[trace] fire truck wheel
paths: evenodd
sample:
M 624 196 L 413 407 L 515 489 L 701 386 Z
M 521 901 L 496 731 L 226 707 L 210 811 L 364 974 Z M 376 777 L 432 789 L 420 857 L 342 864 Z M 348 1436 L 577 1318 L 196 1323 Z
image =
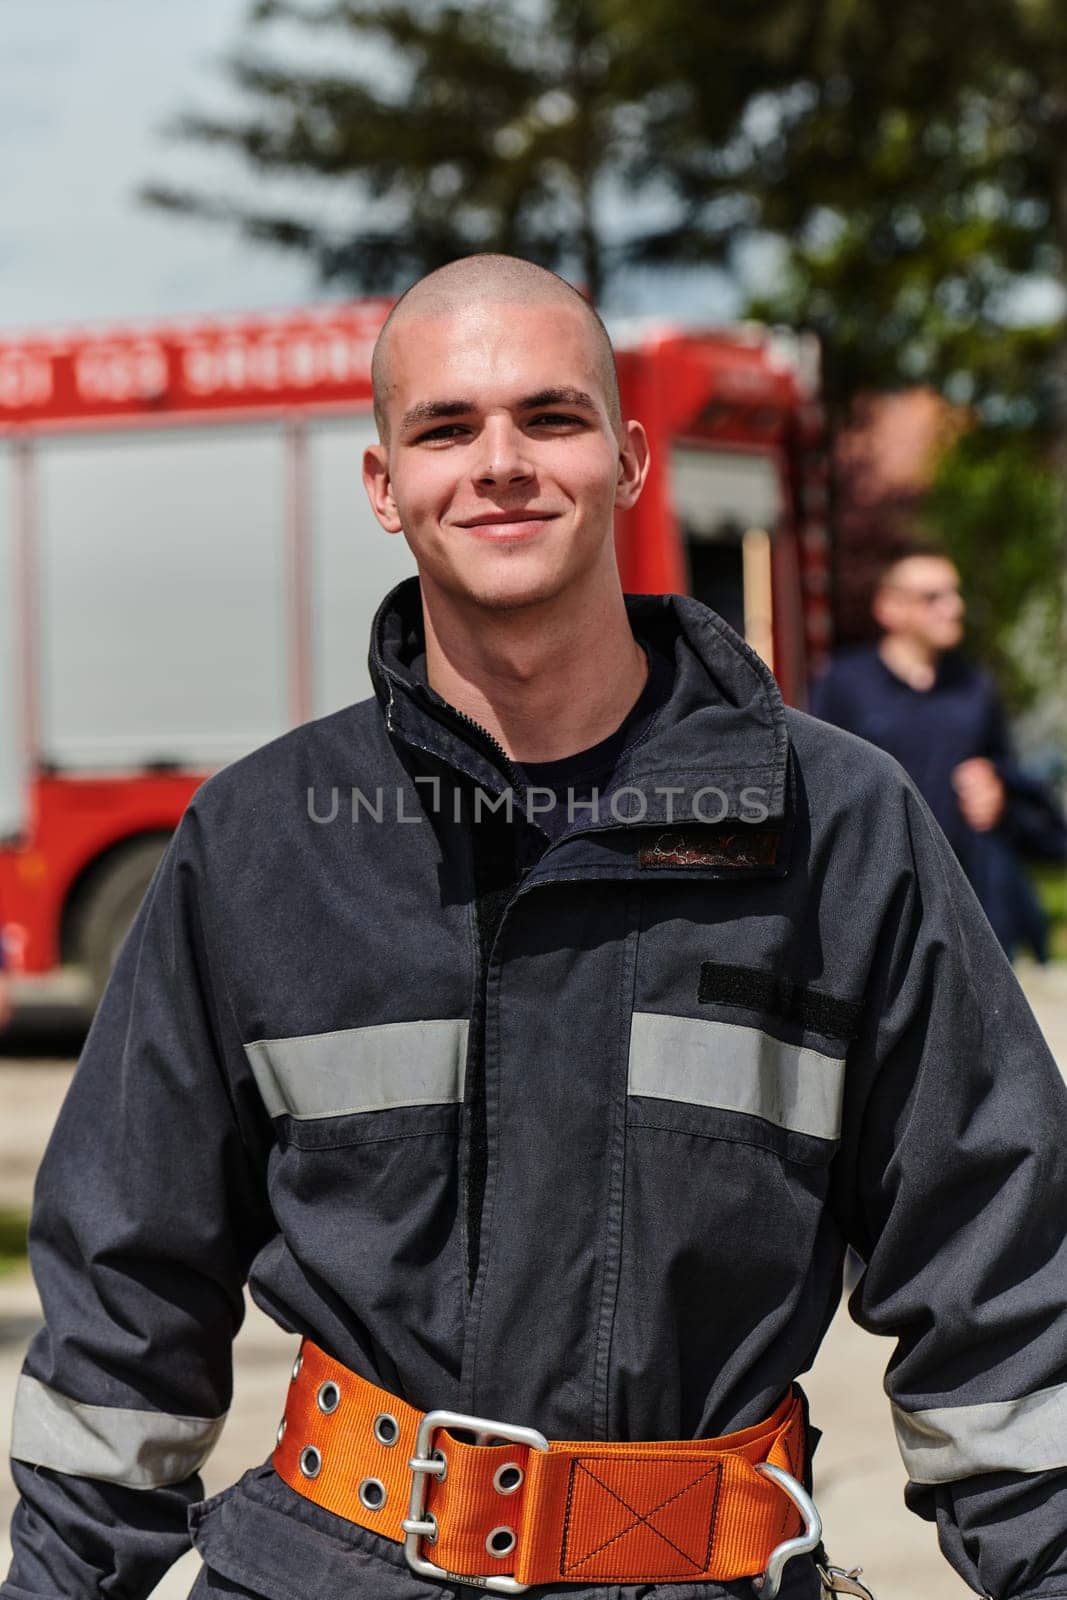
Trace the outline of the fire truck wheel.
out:
M 87 972 L 92 988 L 92 1003 L 95 1007 L 103 992 L 126 934 L 139 907 L 156 866 L 167 845 L 168 836 L 160 834 L 137 839 L 112 853 L 96 870 L 86 887 L 83 898 L 75 910 L 72 945 L 76 961 Z

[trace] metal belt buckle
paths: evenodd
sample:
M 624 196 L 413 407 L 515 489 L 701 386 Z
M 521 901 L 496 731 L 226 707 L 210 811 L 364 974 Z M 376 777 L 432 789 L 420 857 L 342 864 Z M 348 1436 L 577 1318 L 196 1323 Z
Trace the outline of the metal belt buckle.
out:
M 433 1410 L 425 1414 L 418 1428 L 415 1454 L 408 1462 L 412 1475 L 412 1485 L 407 1518 L 401 1524 L 405 1532 L 404 1553 L 409 1566 L 420 1575 L 446 1579 L 507 1594 L 524 1592 L 529 1587 L 506 1575 L 456 1573 L 440 1567 L 425 1558 L 419 1549 L 422 1539 L 436 1542 L 437 1520 L 425 1510 L 429 1476 L 442 1477 L 447 1469 L 447 1460 L 440 1450 L 431 1454 L 433 1433 L 440 1428 L 455 1428 L 476 1433 L 478 1446 L 488 1444 L 491 1439 L 498 1438 L 544 1452 L 549 1450 L 549 1441 L 536 1430 L 446 1410 Z
M 792 1501 L 806 1522 L 804 1532 L 797 1537 L 783 1542 L 774 1549 L 768 1559 L 763 1573 L 752 1581 L 752 1587 L 759 1600 L 775 1600 L 779 1592 L 785 1564 L 795 1556 L 812 1552 L 819 1546 L 822 1535 L 821 1518 L 811 1498 L 799 1482 L 783 1469 L 767 1463 L 759 1463 L 754 1467 L 756 1471 L 776 1483 Z

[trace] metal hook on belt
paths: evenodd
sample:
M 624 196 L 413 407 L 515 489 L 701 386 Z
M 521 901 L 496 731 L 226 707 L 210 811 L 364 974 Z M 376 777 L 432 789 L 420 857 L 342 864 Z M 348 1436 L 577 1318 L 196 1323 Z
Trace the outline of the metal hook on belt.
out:
M 765 1462 L 755 1464 L 755 1470 L 776 1483 L 790 1499 L 804 1518 L 805 1525 L 804 1532 L 795 1538 L 782 1542 L 772 1552 L 761 1575 L 752 1580 L 752 1587 L 759 1600 L 777 1600 L 785 1564 L 795 1556 L 811 1553 L 818 1548 L 822 1537 L 822 1521 L 813 1501 L 799 1482 L 783 1469 Z
M 826 1596 L 845 1595 L 858 1596 L 862 1600 L 876 1600 L 868 1586 L 858 1581 L 862 1568 L 858 1567 L 847 1571 L 838 1567 L 817 1565 L 817 1570 Z

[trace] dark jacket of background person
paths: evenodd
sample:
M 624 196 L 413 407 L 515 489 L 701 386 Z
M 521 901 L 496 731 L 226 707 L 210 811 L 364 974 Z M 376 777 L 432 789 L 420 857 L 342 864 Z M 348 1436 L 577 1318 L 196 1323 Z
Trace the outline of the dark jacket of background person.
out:
M 312 1504 L 278 1479 L 269 1458 L 206 1502 L 198 1474 L 228 1411 L 244 1281 L 267 1315 L 410 1402 L 529 1424 L 559 1439 L 707 1438 L 764 1419 L 811 1362 L 838 1305 L 846 1244 L 867 1263 L 849 1305 L 861 1326 L 896 1343 L 885 1381 L 915 1511 L 937 1523 L 944 1553 L 973 1589 L 1006 1600 L 1067 1592 L 1067 1092 L 1017 981 L 932 813 L 900 766 L 872 745 L 784 705 L 771 672 L 713 612 L 687 596 L 625 596 L 631 628 L 673 663 L 671 694 L 615 766 L 597 825 L 585 814 L 531 858 L 502 812 L 469 821 L 473 786 L 497 799 L 509 786 L 498 752 L 411 671 L 425 640 L 417 577 L 389 593 L 375 618 L 369 659 L 375 696 L 291 731 L 203 783 L 161 861 L 96 1016 L 37 1179 L 29 1249 L 46 1319 L 26 1355 L 16 1403 L 12 1468 L 20 1494 L 4 1600 L 141 1600 L 192 1538 L 220 1587 L 278 1600 L 437 1600 L 463 1591 L 413 1576 L 398 1547 Z M 785 1600 L 816 1600 L 817 1577 L 809 1557 L 788 1565 Z M 640 1600 L 648 1585 L 568 1587 L 575 1600 Z M 673 1585 L 676 1600 L 723 1600 L 747 1585 Z M 718 815 L 718 790 L 730 813 L 716 826 L 691 822 L 695 795 Z M 352 788 L 384 808 L 384 821 L 352 817 Z
M 874 645 L 841 653 L 812 685 L 810 708 L 813 715 L 870 741 L 897 759 L 916 784 L 958 856 L 1003 947 L 1011 956 L 1020 945 L 1029 946 L 1041 961 L 1047 958 L 1047 919 L 1019 857 L 1019 849 L 1050 859 L 1064 859 L 1063 823 L 1039 785 L 1028 779 L 1015 763 L 999 698 L 992 677 L 951 650 L 939 659 L 934 682 L 929 690 L 916 690 L 890 669 Z M 982 832 L 969 826 L 961 812 L 952 781 L 954 768 L 976 755 L 992 762 L 1006 787 L 1006 809 L 1001 824 Z

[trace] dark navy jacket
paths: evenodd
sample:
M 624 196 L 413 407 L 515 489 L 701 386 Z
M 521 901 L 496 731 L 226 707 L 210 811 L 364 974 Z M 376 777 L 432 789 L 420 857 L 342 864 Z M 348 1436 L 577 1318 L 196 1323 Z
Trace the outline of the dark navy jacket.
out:
M 811 713 L 876 744 L 897 759 L 913 779 L 953 847 L 997 935 L 1010 955 L 1021 944 L 1030 945 L 1042 960 L 1046 952 L 1046 921 L 1020 862 L 1012 834 L 1012 800 L 1015 787 L 1025 787 L 1025 778 L 1016 770 L 1002 708 L 992 676 L 951 651 L 940 658 L 934 683 L 928 691 L 917 691 L 893 672 L 873 646 L 842 652 L 811 688 Z M 955 767 L 973 756 L 989 759 L 1009 786 L 1008 813 L 1000 826 L 981 832 L 971 829 L 962 815 L 951 779 Z
M 417 578 L 385 597 L 369 651 L 375 696 L 281 737 L 206 781 L 188 807 L 122 949 L 38 1175 L 30 1253 L 47 1320 L 26 1357 L 13 1426 L 14 1560 L 1 1600 L 140 1600 L 192 1538 L 219 1582 L 271 1600 L 427 1600 L 463 1592 L 411 1575 L 399 1548 L 312 1506 L 262 1464 L 207 1503 L 197 1475 L 226 1414 L 244 1281 L 270 1316 L 420 1407 L 443 1406 L 534 1426 L 553 1438 L 652 1439 L 720 1434 L 762 1420 L 811 1362 L 838 1303 L 846 1242 L 867 1264 L 849 1304 L 862 1326 L 896 1340 L 886 1384 L 916 1511 L 937 1521 L 946 1556 L 974 1587 L 1001 1600 L 1067 1595 L 1067 1093 L 1015 978 L 942 832 L 900 766 L 870 744 L 784 706 L 770 672 L 712 611 L 685 596 L 626 596 L 631 625 L 674 660 L 673 690 L 611 777 L 612 809 L 515 858 L 528 822 L 472 811 L 481 794 L 500 801 L 516 776 L 498 745 L 409 672 L 423 641 Z M 750 1594 L 749 1583 L 560 1589 L 588 1600 L 705 1600 Z M 810 1600 L 813 1570 L 794 1562 L 785 1595 Z

